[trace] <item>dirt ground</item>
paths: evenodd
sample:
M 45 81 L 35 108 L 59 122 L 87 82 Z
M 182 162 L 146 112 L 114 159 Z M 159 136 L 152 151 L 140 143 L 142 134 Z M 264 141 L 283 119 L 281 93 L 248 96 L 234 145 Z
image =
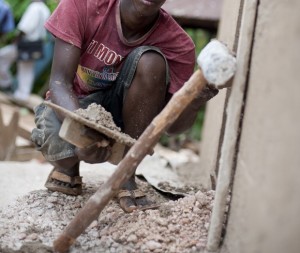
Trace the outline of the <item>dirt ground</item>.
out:
M 76 241 L 69 253 L 95 252 L 102 253 L 167 252 L 200 252 L 205 247 L 215 191 L 199 192 L 200 181 L 195 179 L 195 170 L 199 171 L 198 164 L 198 157 L 187 150 L 176 152 L 157 146 L 154 155 L 145 157 L 138 170 L 139 177 L 138 182 L 139 187 L 145 192 L 151 201 L 162 204 L 157 210 L 137 211 L 131 214 L 127 214 L 122 211 L 115 199 L 110 202 L 98 217 Z M 85 185 L 82 196 L 74 197 L 47 191 L 43 186 L 48 174 L 51 169 L 51 165 L 34 161 L 20 163 L 12 162 L 0 162 L 0 169 L 0 223 L 0 253 L 7 253 L 17 252 L 22 253 L 44 253 L 53 252 L 52 247 L 53 242 L 61 233 L 88 199 L 98 188 L 114 171 L 116 167 L 108 163 L 97 165 L 81 164 L 81 172 Z M 152 185 L 170 193 L 166 194 L 158 191 Z M 178 198 L 182 192 L 186 197 Z M 147 181 L 142 180 L 141 174 Z
M 149 199 L 162 204 L 158 210 L 136 211 L 131 214 L 125 214 L 118 205 L 116 200 L 112 200 L 106 207 L 99 216 L 77 240 L 70 252 L 141 252 L 199 252 L 205 246 L 214 195 L 213 191 L 203 193 L 199 191 L 194 195 L 176 200 L 170 200 L 156 191 L 146 182 L 139 180 L 138 184 L 143 191 L 147 192 Z M 96 190 L 99 184 L 90 178 L 86 183 L 86 187 L 82 196 L 74 197 L 45 190 L 37 190 L 19 198 L 8 207 L 0 210 L 0 252 L 6 253 L 15 252 L 52 252 L 51 247 L 53 242 L 87 200 Z

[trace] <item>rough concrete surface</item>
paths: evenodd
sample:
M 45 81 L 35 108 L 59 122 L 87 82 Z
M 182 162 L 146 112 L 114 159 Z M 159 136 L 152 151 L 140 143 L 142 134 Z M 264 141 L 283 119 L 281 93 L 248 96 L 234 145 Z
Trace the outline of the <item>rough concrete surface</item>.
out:
M 226 107 L 226 98 L 229 89 L 222 89 L 216 97 L 207 103 L 206 108 L 205 118 L 202 136 L 201 147 L 201 159 L 199 167 L 205 169 L 205 171 L 200 173 L 207 179 L 207 185 L 211 184 L 210 183 L 210 175 L 214 175 L 217 169 L 218 165 L 219 146 L 222 140 L 222 133 L 224 129 L 225 120 L 224 115 L 224 111 Z M 237 24 L 239 16 L 239 10 L 241 1 L 231 0 L 224 0 L 222 6 L 222 13 L 218 30 L 218 34 L 217 38 L 224 43 L 231 49 L 234 50 L 234 44 L 235 38 L 237 34 Z
M 236 171 L 234 180 L 230 212 L 225 239 L 221 252 L 240 253 L 262 252 L 267 253 L 300 253 L 300 221 L 299 217 L 300 209 L 299 189 L 300 181 L 300 172 L 299 168 L 300 160 L 299 152 L 300 148 L 300 116 L 299 112 L 300 104 L 300 88 L 299 84 L 300 76 L 299 68 L 300 56 L 299 44 L 300 38 L 300 18 L 299 14 L 300 4 L 298 0 L 285 1 L 275 0 L 260 0 L 257 8 L 258 12 L 254 35 L 253 48 L 249 73 L 248 89 L 246 95 L 244 115 L 238 152 L 236 156 Z M 245 4 L 249 4 L 254 1 L 244 0 Z M 245 14 L 249 13 L 249 9 L 245 9 Z M 247 24 L 242 23 L 242 28 Z

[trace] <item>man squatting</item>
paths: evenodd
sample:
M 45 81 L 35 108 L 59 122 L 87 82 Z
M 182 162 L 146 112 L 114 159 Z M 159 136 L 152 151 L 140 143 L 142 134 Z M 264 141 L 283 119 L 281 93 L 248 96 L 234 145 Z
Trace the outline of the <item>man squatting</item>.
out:
M 81 108 L 85 108 L 93 102 L 100 104 L 111 113 L 116 124 L 127 134 L 134 138 L 138 139 L 144 130 L 168 102 L 176 91 L 180 89 L 193 73 L 195 64 L 195 47 L 193 41 L 168 13 L 161 8 L 166 0 L 61 0 L 57 8 L 45 24 L 46 29 L 55 36 L 55 47 L 48 93 L 46 99 L 71 111 Z M 79 170 L 80 160 L 89 163 L 102 163 L 108 160 L 110 153 L 110 147 L 98 149 L 97 142 L 86 148 L 77 148 L 59 138 L 58 133 L 64 117 L 42 103 L 35 110 L 36 127 L 32 133 L 32 140 L 45 157 L 54 167 L 47 180 L 45 185 L 49 190 L 56 191 L 71 195 L 78 195 L 82 193 L 82 183 Z M 208 100 L 217 94 L 218 90 L 207 86 L 201 94 L 189 105 L 175 122 L 166 130 L 167 134 L 174 135 L 181 133 L 191 127 L 197 115 L 199 108 Z M 149 205 L 150 201 L 146 197 L 137 187 L 134 175 L 123 186 L 118 196 L 120 207 L 126 212 L 131 212 L 135 209 Z M 90 135 L 96 134 L 90 130 Z

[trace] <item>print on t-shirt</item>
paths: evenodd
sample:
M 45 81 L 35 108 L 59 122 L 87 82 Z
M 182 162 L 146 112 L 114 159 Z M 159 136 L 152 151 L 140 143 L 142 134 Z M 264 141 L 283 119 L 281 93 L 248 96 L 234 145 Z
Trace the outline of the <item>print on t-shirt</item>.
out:
M 115 72 L 113 67 L 104 67 L 102 72 L 99 72 L 79 65 L 77 70 L 77 74 L 85 85 L 86 85 L 85 88 L 88 88 L 90 92 L 96 90 L 100 89 L 104 89 L 110 87 L 116 79 L 118 75 L 119 72 Z
M 89 45 L 87 49 L 87 53 L 93 55 L 99 60 L 103 62 L 107 65 L 115 65 L 122 61 L 123 56 L 119 55 L 114 51 L 110 49 L 106 46 L 101 43 L 97 42 L 99 41 L 92 40 Z
M 92 91 L 100 89 L 104 89 L 110 87 L 117 78 L 119 73 L 114 66 L 118 66 L 121 61 L 122 61 L 123 57 L 103 44 L 93 39 L 89 44 L 89 45 L 86 51 L 87 54 L 91 55 L 101 62 L 100 67 L 104 63 L 105 65 L 101 71 L 96 71 L 83 66 L 79 65 L 77 70 L 77 74 L 88 89 L 90 91 Z

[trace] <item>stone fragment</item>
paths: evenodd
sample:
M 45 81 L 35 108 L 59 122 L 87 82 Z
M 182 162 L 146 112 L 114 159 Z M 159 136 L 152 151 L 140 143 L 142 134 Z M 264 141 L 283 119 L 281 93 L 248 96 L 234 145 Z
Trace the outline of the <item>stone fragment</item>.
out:
M 160 249 L 162 247 L 161 243 L 159 243 L 153 240 L 149 240 L 151 241 L 146 242 L 146 245 L 148 249 L 154 251 L 152 250 Z

